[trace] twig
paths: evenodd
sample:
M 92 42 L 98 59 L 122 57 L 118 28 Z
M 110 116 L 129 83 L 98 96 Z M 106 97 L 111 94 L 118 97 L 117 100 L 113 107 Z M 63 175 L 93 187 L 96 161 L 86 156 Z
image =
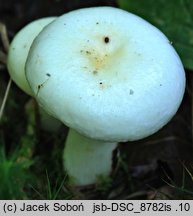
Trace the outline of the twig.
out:
M 1 121 L 3 114 L 3 113 L 5 106 L 8 96 L 12 81 L 11 78 L 10 78 L 7 86 L 5 94 L 3 100 L 2 104 L 0 108 L 0 121 Z
M 2 42 L 4 48 L 6 53 L 8 53 L 10 43 L 9 42 L 6 26 L 2 23 L 0 21 L 0 34 Z M 8 97 L 12 81 L 11 78 L 10 78 L 8 82 L 4 97 L 0 108 L 0 121 L 1 121 L 3 114 L 4 110 Z M 7 58 L 5 53 L 1 51 L 0 54 L 0 58 L 3 64 L 4 63 L 6 66 L 6 58 Z
M 6 26 L 2 23 L 0 21 L 0 32 L 2 43 L 6 52 L 7 53 L 8 53 L 9 47 L 9 42 Z

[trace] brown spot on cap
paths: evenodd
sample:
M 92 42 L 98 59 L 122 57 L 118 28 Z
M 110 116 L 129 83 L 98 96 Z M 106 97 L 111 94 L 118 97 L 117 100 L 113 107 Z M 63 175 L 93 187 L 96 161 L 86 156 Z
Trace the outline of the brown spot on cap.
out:
M 105 43 L 109 43 L 110 41 L 109 37 L 105 36 L 107 37 L 104 37 L 104 41 Z

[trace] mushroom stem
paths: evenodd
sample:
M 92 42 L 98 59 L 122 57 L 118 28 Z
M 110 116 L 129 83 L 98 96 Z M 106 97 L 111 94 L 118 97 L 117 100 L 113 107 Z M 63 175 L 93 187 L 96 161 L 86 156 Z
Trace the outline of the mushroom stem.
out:
M 74 130 L 70 129 L 65 145 L 64 154 L 63 156 L 65 168 L 72 181 L 75 185 L 82 186 L 96 183 L 97 178 L 101 176 L 107 176 L 110 174 L 112 166 L 112 154 L 113 150 L 117 147 L 117 142 L 108 142 L 96 140 L 86 137 L 80 134 Z

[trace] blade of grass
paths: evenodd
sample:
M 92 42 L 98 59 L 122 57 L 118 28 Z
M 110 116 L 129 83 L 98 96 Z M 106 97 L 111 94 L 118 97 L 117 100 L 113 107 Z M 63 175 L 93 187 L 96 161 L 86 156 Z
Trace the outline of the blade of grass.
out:
M 44 200 L 44 199 L 43 195 L 30 184 L 29 186 L 33 191 L 34 189 L 34 193 L 35 191 L 39 197 L 43 200 Z
M 3 100 L 2 104 L 0 108 L 0 121 L 1 121 L 3 114 L 7 99 L 8 99 L 8 97 L 11 86 L 12 81 L 11 78 L 10 78 L 7 86 L 5 94 Z
M 52 195 L 51 186 L 48 174 L 47 169 L 46 172 L 46 176 L 48 187 L 47 196 L 50 201 L 52 199 Z
M 183 162 L 182 165 L 183 167 L 191 178 L 192 182 L 193 180 L 193 175 L 189 170 L 184 164 Z
M 60 185 L 53 198 L 53 200 L 55 200 L 60 192 L 63 186 L 66 179 L 66 176 L 65 176 L 62 181 Z

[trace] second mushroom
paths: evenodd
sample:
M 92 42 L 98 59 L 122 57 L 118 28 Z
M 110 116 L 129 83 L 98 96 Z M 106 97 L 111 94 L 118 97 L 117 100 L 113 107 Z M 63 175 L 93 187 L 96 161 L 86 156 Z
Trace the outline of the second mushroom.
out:
M 48 113 L 61 121 L 70 128 L 64 151 L 64 166 L 76 185 L 85 185 L 95 183 L 99 175 L 110 175 L 112 161 L 112 152 L 116 147 L 118 142 L 138 140 L 148 136 L 156 132 L 166 124 L 175 115 L 183 97 L 185 85 L 185 75 L 183 66 L 177 54 L 167 38 L 156 28 L 144 20 L 137 16 L 119 9 L 108 7 L 94 7 L 70 12 L 58 18 L 44 29 L 36 38 L 31 47 L 26 64 L 26 76 L 30 86 L 38 102 Z

